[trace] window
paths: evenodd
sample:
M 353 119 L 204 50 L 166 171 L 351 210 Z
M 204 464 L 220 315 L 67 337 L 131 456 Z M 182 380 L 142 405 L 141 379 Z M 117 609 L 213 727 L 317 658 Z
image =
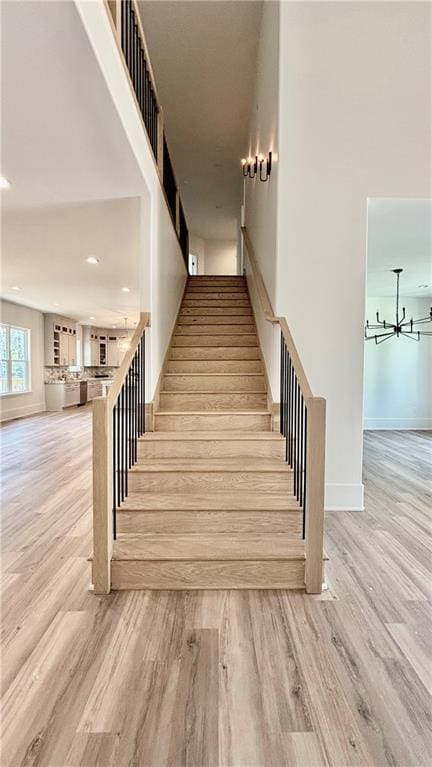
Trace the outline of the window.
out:
M 9 394 L 18 394 L 30 391 L 30 330 L 8 325 L 0 324 L 0 395 Z

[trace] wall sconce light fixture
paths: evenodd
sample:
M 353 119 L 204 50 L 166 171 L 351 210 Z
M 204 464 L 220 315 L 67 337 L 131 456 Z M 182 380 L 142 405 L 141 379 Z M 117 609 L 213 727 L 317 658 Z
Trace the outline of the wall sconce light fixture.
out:
M 266 182 L 271 174 L 272 158 L 272 152 L 270 151 L 266 160 L 262 154 L 261 154 L 254 159 L 250 157 L 247 159 L 243 158 L 241 161 L 243 173 L 243 177 L 255 178 L 258 172 L 258 163 L 259 165 L 259 177 L 262 182 Z M 265 171 L 263 174 L 263 167 L 265 163 Z

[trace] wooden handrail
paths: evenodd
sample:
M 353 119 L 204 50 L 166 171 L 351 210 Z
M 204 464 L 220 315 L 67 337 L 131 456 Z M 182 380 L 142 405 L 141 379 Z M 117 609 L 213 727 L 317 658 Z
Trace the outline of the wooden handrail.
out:
M 249 260 L 252 269 L 263 314 L 266 320 L 273 324 L 279 324 L 292 360 L 297 377 L 305 399 L 314 397 L 302 364 L 294 341 L 288 326 L 287 320 L 283 317 L 277 317 L 274 312 L 256 257 L 251 239 L 246 227 L 242 226 L 241 229 L 246 247 Z
M 136 351 L 139 342 L 143 332 L 144 328 L 150 326 L 150 313 L 144 312 L 140 312 L 140 319 L 136 328 L 129 347 L 124 356 L 121 364 L 116 373 L 111 386 L 107 394 L 108 404 L 111 410 L 112 410 L 119 394 Z
M 325 437 L 326 403 L 324 398 L 314 397 L 286 319 L 275 315 L 254 251 L 253 245 L 246 227 L 241 227 L 248 259 L 250 263 L 262 313 L 266 320 L 279 327 L 289 356 L 289 363 L 294 370 L 296 382 L 300 388 L 307 414 L 306 457 L 306 474 L 303 478 L 306 503 L 303 507 L 305 514 L 304 520 L 305 526 L 304 532 L 306 561 L 305 576 L 306 592 L 311 593 L 320 593 L 322 588 L 323 560 L 324 491 L 325 483 Z M 296 434 L 295 429 L 290 432 L 291 445 L 303 437 Z M 281 381 L 281 401 L 285 397 Z M 286 422 L 281 432 L 287 435 Z M 302 457 L 302 470 L 304 469 Z
M 255 281 L 258 294 L 265 319 L 270 322 L 275 324 L 279 322 L 279 319 L 275 316 L 267 290 L 255 256 L 253 245 L 249 234 L 246 227 L 242 226 L 241 229 L 248 255 Z
M 108 594 L 111 587 L 111 562 L 113 542 L 113 499 L 112 434 L 113 410 L 120 392 L 126 381 L 128 372 L 132 363 L 145 328 L 150 325 L 150 314 L 142 311 L 137 327 L 108 393 L 106 397 L 98 397 L 93 400 L 93 556 L 92 571 L 94 591 L 99 594 Z

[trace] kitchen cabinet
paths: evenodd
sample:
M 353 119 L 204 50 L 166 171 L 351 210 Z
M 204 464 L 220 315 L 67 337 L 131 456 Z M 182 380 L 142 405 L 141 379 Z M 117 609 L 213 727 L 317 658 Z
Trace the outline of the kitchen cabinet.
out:
M 44 327 L 45 365 L 50 366 L 71 366 L 77 364 L 77 324 L 72 320 L 56 315 L 45 315 L 44 322 Z
M 97 380 L 88 380 L 87 385 L 87 402 L 97 397 L 102 396 L 103 392 L 103 386 L 101 381 Z
M 55 382 L 45 384 L 45 391 L 46 407 L 48 411 L 59 411 L 66 407 L 77 405 L 80 403 L 80 381 L 73 381 L 71 382 Z
M 64 332 L 60 332 L 60 357 L 59 366 L 67 366 L 69 363 L 69 335 Z
M 107 329 L 84 326 L 83 331 L 84 365 L 88 367 L 116 367 L 120 366 L 124 351 L 122 346 L 125 336 L 125 331 L 107 331 Z
M 77 364 L 77 340 L 76 335 L 72 334 L 72 335 L 68 334 L 68 353 L 69 365 L 76 366 Z

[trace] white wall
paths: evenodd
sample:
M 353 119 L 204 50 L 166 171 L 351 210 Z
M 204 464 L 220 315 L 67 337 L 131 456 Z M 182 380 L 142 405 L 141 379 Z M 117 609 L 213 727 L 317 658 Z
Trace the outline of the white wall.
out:
M 261 153 L 265 156 L 272 150 L 272 169 L 269 181 L 264 183 L 256 179 L 244 179 L 246 207 L 246 224 L 253 242 L 255 254 L 266 285 L 270 300 L 274 307 L 276 302 L 277 258 L 278 140 L 279 101 L 279 37 L 280 3 L 264 0 L 261 29 L 258 47 L 255 89 L 250 124 L 249 156 L 254 157 Z
M 213 240 L 205 239 L 205 274 L 212 275 L 237 275 L 237 241 L 226 240 Z
M 402 337 L 398 339 L 395 337 L 377 346 L 374 341 L 368 341 L 365 345 L 364 425 L 366 429 L 432 429 L 432 338 L 424 337 L 418 342 Z M 366 317 L 372 322 L 375 320 L 376 312 L 380 311 L 380 318 L 393 321 L 395 306 L 395 298 L 380 297 L 367 299 Z M 432 299 L 405 298 L 401 301 L 406 308 L 407 318 L 419 318 L 428 316 Z M 416 326 L 420 330 L 429 330 L 428 326 Z
M 198 260 L 197 269 L 197 274 L 201 275 L 205 273 L 205 243 L 204 239 L 190 233 L 189 238 L 189 249 L 190 253 L 196 256 Z
M 314 393 L 327 399 L 326 507 L 338 509 L 363 508 L 362 463 L 363 354 L 364 291 L 366 252 L 366 214 L 368 197 L 429 197 L 430 140 L 430 59 L 430 7 L 423 3 L 300 3 L 282 2 L 280 7 L 279 54 L 279 119 L 277 161 L 266 191 L 256 180 L 247 197 L 246 220 L 276 314 L 286 315 Z M 277 23 L 275 4 L 265 4 L 260 51 L 270 63 L 276 47 Z M 277 116 L 277 97 L 273 93 L 271 107 L 256 111 L 252 118 L 251 148 L 257 144 L 257 135 L 269 136 Z M 257 90 L 266 104 L 266 88 L 272 88 L 272 76 L 261 67 L 258 71 Z M 272 35 L 266 31 L 266 21 L 274 26 Z M 264 223 L 258 224 L 261 204 Z M 272 230 L 277 225 L 276 247 Z M 271 198 L 277 191 L 277 205 Z
M 168 346 L 182 297 L 187 274 L 182 255 L 168 210 L 155 163 L 117 47 L 106 8 L 103 3 L 89 2 L 85 0 L 74 0 L 87 33 L 140 170 L 146 190 L 143 194 L 143 203 L 147 212 L 147 228 L 143 226 L 141 232 L 142 237 L 141 248 L 144 263 L 141 269 L 141 278 L 144 284 L 141 291 L 142 311 L 151 311 L 151 326 L 147 340 L 147 372 L 146 401 L 152 400 L 156 388 L 162 363 Z
M 1 421 L 45 411 L 44 373 L 44 318 L 41 312 L 0 299 L 0 321 L 30 330 L 31 378 L 31 392 L 14 395 L 0 396 L 0 417 Z

